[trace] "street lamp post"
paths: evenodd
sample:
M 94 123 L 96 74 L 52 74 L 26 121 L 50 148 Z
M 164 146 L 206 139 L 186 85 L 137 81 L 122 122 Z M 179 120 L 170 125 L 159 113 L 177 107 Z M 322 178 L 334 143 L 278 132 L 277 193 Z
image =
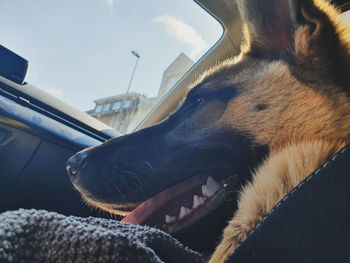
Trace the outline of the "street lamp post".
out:
M 128 85 L 126 93 L 122 100 L 118 117 L 117 126 L 118 124 L 119 130 L 121 127 L 121 117 L 124 106 L 125 98 L 128 96 L 130 89 L 134 76 L 138 63 L 140 56 L 136 51 L 132 50 L 131 53 L 132 54 L 136 57 L 136 60 L 131 77 Z
M 131 78 L 129 82 L 127 90 L 126 95 L 128 94 L 131 86 L 135 71 L 136 71 L 137 65 L 140 58 L 140 56 L 136 51 L 132 50 L 131 52 L 136 58 L 136 60 L 134 68 L 132 73 Z

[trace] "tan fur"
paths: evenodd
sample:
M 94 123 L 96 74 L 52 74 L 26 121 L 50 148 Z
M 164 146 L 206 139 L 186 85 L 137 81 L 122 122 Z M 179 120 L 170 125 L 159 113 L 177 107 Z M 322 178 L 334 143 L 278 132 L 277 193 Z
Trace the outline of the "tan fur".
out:
M 308 141 L 287 146 L 281 150 L 271 155 L 255 173 L 252 182 L 245 187 L 239 199 L 238 205 L 238 209 L 234 217 L 229 223 L 224 232 L 222 241 L 211 258 L 210 263 L 216 263 L 223 262 L 247 236 L 252 229 L 259 223 L 279 201 L 311 173 L 319 167 L 328 159 L 344 146 L 345 142 L 335 141 Z
M 252 78 L 255 67 L 247 73 L 247 79 L 241 95 L 232 100 L 225 113 L 219 121 L 219 123 L 228 123 L 237 129 L 247 134 L 251 134 L 255 139 L 256 143 L 269 145 L 271 150 L 281 149 L 284 145 L 303 140 L 328 139 L 350 141 L 350 114 L 344 114 L 350 112 L 350 104 L 345 93 L 334 91 L 333 99 L 317 91 L 306 86 L 295 79 L 290 72 L 288 66 L 282 62 L 277 62 L 261 65 L 260 61 L 256 68 L 264 67 L 266 69 L 259 72 L 265 76 Z M 267 109 L 261 112 L 257 112 L 253 110 L 254 106 L 260 103 L 267 104 Z M 237 79 L 243 79 L 243 75 L 238 75 Z
M 251 51 L 246 50 L 237 58 L 226 61 L 220 66 L 206 74 L 204 78 L 210 85 L 215 85 L 215 78 L 230 83 L 244 83 L 237 87 L 240 95 L 234 98 L 229 104 L 221 118 L 216 121 L 216 126 L 229 125 L 245 134 L 249 134 L 256 145 L 268 145 L 270 149 L 269 157 L 260 165 L 253 175 L 253 180 L 245 186 L 240 195 L 237 211 L 224 231 L 222 240 L 209 262 L 214 263 L 224 262 L 227 258 L 279 201 L 308 176 L 343 147 L 350 142 L 350 104 L 348 87 L 350 64 L 350 48 L 347 30 L 341 23 L 337 11 L 324 1 L 314 0 L 313 4 L 318 10 L 312 10 L 313 15 L 318 14 L 317 18 L 310 16 L 310 10 L 302 9 L 301 13 L 308 23 L 297 28 L 293 34 L 294 45 L 278 46 L 274 47 L 267 37 L 259 35 L 262 27 L 255 28 L 254 20 L 248 24 L 252 37 L 256 39 L 253 46 L 254 50 L 273 58 L 283 53 L 283 48 L 295 54 L 295 62 L 291 65 L 282 60 L 257 60 L 245 55 Z M 248 1 L 237 0 L 244 17 L 246 11 L 249 18 Z M 327 39 L 329 35 L 324 33 L 326 28 L 335 33 L 332 40 Z M 264 105 L 264 109 L 260 111 L 253 110 L 259 104 Z M 332 57 L 326 56 L 332 48 Z M 276 42 L 287 40 L 283 37 Z M 266 18 L 259 18 L 258 23 Z M 276 49 L 280 53 L 273 53 Z
M 278 202 L 304 179 L 350 141 L 350 42 L 348 38 L 348 30 L 340 21 L 337 10 L 324 1 L 317 0 L 236 0 L 244 23 L 246 41 L 239 56 L 227 59 L 206 71 L 191 88 L 190 93 L 197 90 L 229 89 L 231 95 L 224 98 L 202 98 L 204 103 L 191 103 L 194 107 L 186 110 L 187 119 L 177 125 L 191 127 L 183 132 L 172 134 L 170 142 L 180 148 L 187 142 L 203 142 L 223 129 L 229 135 L 243 134 L 244 140 L 249 141 L 249 150 L 255 154 L 266 154 L 254 149 L 260 148 L 269 148 L 269 154 L 253 174 L 252 181 L 245 186 L 238 201 L 238 209 L 224 231 L 222 240 L 212 257 L 209 263 L 222 263 L 246 238 L 254 228 Z M 88 193 L 76 186 L 90 204 L 112 212 L 121 207 L 89 200 Z M 226 146 L 228 140 L 224 140 L 214 146 L 222 149 Z M 238 152 L 240 144 L 228 144 Z M 206 148 L 205 142 L 201 147 Z

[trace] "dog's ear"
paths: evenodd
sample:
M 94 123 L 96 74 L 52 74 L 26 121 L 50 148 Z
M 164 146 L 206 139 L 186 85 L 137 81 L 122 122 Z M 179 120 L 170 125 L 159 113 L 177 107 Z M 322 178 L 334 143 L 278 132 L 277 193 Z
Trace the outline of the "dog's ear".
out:
M 250 52 L 262 58 L 267 58 L 278 59 L 284 57 L 292 58 L 294 64 L 302 65 L 303 67 L 317 69 L 334 75 L 334 79 L 345 79 L 349 80 L 348 73 L 350 69 L 349 43 L 346 37 L 345 29 L 339 21 L 339 12 L 325 0 L 237 0 L 238 7 L 242 17 L 243 21 L 248 27 L 250 47 Z
M 292 47 L 293 41 L 294 22 L 292 10 L 288 1 L 284 0 L 237 0 L 237 4 L 243 21 L 248 27 L 248 31 L 249 37 L 247 38 L 250 42 L 250 51 L 255 54 L 270 57 L 277 57 L 284 52 Z
M 278 58 L 288 52 L 298 51 L 301 47 L 298 45 L 302 45 L 304 50 L 307 41 L 312 41 L 324 39 L 331 37 L 336 37 L 336 26 L 332 20 L 338 16 L 337 11 L 324 1 L 302 0 L 237 0 L 238 6 L 243 20 L 248 27 L 251 48 L 251 52 L 255 53 L 264 57 Z

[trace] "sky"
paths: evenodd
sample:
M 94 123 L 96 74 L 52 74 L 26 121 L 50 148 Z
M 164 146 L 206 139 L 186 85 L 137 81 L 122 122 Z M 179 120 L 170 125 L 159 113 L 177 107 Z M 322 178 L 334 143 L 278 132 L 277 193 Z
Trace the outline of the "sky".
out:
M 201 8 L 193 0 L 31 0 L 0 0 L 0 44 L 29 60 L 29 70 L 26 78 L 27 82 L 55 96 L 82 111 L 87 111 L 94 107 L 93 100 L 127 92 L 127 88 L 136 59 L 131 53 L 133 49 L 141 56 L 134 77 L 130 91 L 146 94 L 151 98 L 157 95 L 163 72 L 175 59 L 182 51 L 195 62 L 211 47 L 218 41 L 223 31 L 221 25 Z

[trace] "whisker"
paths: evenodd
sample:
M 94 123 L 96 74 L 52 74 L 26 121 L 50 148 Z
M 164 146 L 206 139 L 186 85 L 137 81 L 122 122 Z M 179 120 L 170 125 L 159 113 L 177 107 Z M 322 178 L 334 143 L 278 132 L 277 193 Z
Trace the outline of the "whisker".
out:
M 128 190 L 130 194 L 131 197 L 131 194 L 134 198 L 134 200 L 138 200 L 137 199 L 134 193 L 131 189 L 129 185 L 121 178 L 120 179 L 119 178 L 120 182 L 124 184 Z
M 114 184 L 111 185 L 120 193 L 120 194 L 126 203 L 129 203 L 129 201 L 124 195 L 120 189 Z
M 154 169 L 151 164 L 147 161 L 144 161 L 144 162 L 151 170 L 153 174 L 157 174 L 156 173 Z
M 144 186 L 138 175 L 134 172 L 128 170 L 124 170 L 123 172 L 128 174 L 132 176 L 134 179 L 135 177 L 138 183 L 138 187 L 139 189 L 143 194 L 144 195 L 145 195 L 144 188 Z
M 117 197 L 114 191 L 112 191 L 109 187 L 109 183 L 108 185 L 104 179 L 102 179 L 101 182 L 104 187 L 108 193 L 112 195 L 112 197 Z
M 146 185 L 146 186 L 151 187 L 153 182 L 155 182 L 157 178 L 156 177 L 156 172 L 151 164 L 147 161 L 143 161 L 142 163 L 144 163 L 151 171 L 151 173 L 147 172 L 146 172 L 142 174 L 143 178 L 149 182 Z

